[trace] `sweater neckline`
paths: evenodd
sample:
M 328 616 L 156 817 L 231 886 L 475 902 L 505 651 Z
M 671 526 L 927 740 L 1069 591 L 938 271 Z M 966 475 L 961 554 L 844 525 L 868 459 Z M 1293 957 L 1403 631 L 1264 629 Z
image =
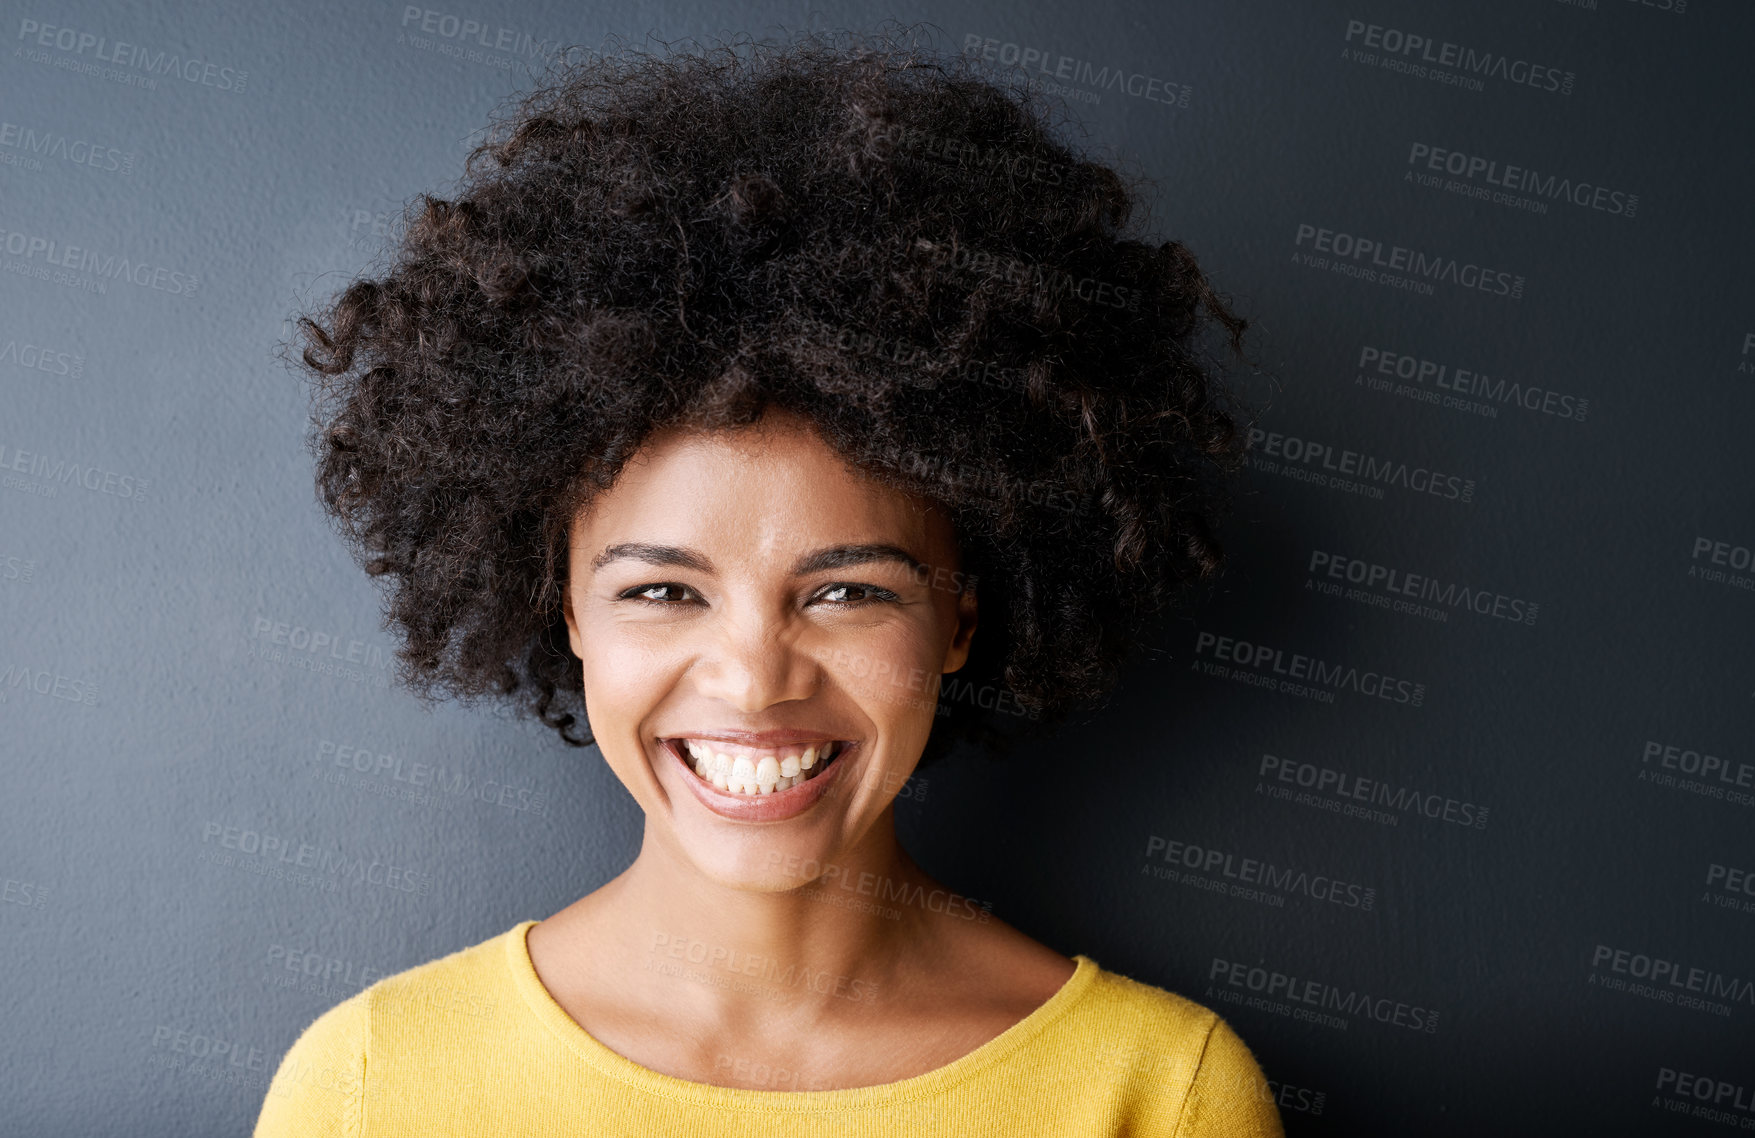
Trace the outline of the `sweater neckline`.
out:
M 504 935 L 507 963 L 515 987 L 532 1013 L 566 1047 L 604 1075 L 658 1097 L 717 1108 L 761 1112 L 819 1113 L 844 1109 L 885 1105 L 932 1096 L 998 1063 L 1027 1045 L 1067 1012 L 1093 986 L 1100 970 L 1095 961 L 1083 954 L 1075 954 L 1076 970 L 1046 1001 L 998 1035 L 947 1064 L 909 1078 L 861 1087 L 805 1091 L 757 1090 L 696 1082 L 662 1074 L 624 1057 L 596 1039 L 558 1004 L 539 978 L 528 951 L 527 933 L 538 921 L 533 919 L 520 922 Z

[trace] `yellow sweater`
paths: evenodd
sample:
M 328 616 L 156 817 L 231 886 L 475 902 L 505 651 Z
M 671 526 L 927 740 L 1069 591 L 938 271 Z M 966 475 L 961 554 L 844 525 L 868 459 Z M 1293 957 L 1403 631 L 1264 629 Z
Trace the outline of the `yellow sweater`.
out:
M 837 1090 L 741 1089 L 687 1081 L 652 1071 L 610 1050 L 573 1021 L 542 985 L 526 951 L 527 920 L 492 939 L 379 981 L 322 1014 L 299 1036 L 278 1067 L 254 1131 L 255 1138 L 577 1135 L 610 1138 L 837 1135 L 843 1138 L 986 1135 L 1278 1138 L 1283 1134 L 1270 1090 L 1248 1049 L 1222 1019 L 1193 1001 L 1111 972 L 1079 954 L 1076 971 L 1048 1001 L 998 1036 L 944 1067 L 888 1084 Z M 757 1070 L 736 1072 L 740 1080 L 784 1086 L 784 1075 Z

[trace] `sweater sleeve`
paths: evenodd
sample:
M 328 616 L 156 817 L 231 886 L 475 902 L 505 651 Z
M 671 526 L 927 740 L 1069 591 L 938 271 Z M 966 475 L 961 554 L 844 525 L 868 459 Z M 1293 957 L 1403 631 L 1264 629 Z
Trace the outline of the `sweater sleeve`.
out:
M 1224 1020 L 1216 1016 L 1182 1111 L 1174 1138 L 1284 1138 L 1284 1132 L 1270 1087 L 1249 1049 Z
M 369 1031 L 367 993 L 361 992 L 332 1007 L 304 1029 L 283 1058 L 268 1089 L 252 1138 L 356 1138 L 363 1133 L 363 1095 Z

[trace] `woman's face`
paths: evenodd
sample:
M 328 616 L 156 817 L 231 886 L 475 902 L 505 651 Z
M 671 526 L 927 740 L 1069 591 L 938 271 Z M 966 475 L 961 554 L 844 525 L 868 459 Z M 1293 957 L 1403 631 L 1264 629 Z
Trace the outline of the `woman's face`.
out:
M 938 677 L 964 665 L 975 626 L 974 590 L 964 588 L 953 527 L 941 509 L 851 470 L 799 416 L 771 409 L 755 427 L 731 431 L 673 430 L 656 435 L 572 524 L 565 610 L 572 648 L 582 661 L 587 715 L 604 757 L 647 814 L 648 838 L 668 843 L 710 878 L 741 889 L 796 888 L 843 859 L 883 814 L 916 764 L 934 721 Z

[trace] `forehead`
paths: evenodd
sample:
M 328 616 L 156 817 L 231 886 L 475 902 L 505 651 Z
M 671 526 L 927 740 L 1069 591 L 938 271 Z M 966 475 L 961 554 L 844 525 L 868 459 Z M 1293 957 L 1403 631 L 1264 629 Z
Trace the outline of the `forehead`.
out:
M 921 556 L 944 555 L 951 540 L 948 518 L 930 502 L 855 470 L 829 446 L 808 421 L 787 412 L 771 411 L 751 427 L 728 429 L 673 428 L 655 435 L 624 467 L 613 486 L 596 497 L 574 522 L 574 543 L 597 547 L 632 539 L 714 549 L 752 557 L 784 557 L 832 543 L 882 540 L 899 544 Z

